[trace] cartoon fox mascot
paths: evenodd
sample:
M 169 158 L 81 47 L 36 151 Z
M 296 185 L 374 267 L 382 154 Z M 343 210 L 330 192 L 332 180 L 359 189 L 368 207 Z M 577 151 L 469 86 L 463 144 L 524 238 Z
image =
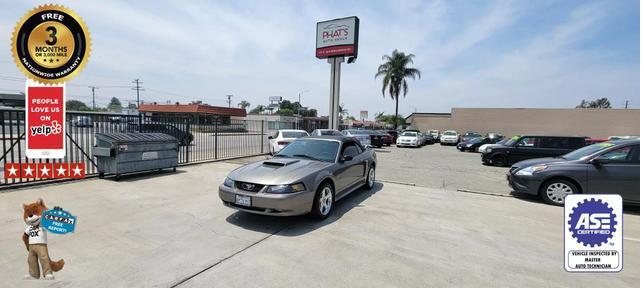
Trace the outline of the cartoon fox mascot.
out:
M 48 209 L 41 197 L 37 202 L 28 204 L 23 204 L 24 213 L 23 218 L 27 226 L 22 238 L 28 252 L 28 257 L 29 275 L 25 275 L 25 279 L 39 279 L 40 275 L 39 262 L 42 269 L 44 279 L 49 280 L 54 280 L 53 273 L 62 269 L 65 263 L 63 259 L 56 261 L 51 261 L 48 253 L 47 244 L 47 233 L 45 229 L 40 226 L 42 214 Z

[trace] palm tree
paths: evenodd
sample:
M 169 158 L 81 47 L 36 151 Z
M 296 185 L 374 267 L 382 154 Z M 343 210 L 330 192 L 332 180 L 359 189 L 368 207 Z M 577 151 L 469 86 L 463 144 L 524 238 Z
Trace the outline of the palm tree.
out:
M 245 109 L 250 106 L 250 103 L 248 101 L 244 100 L 242 101 L 237 105 L 241 108 L 244 109 Z
M 406 78 L 416 79 L 416 75 L 420 79 L 421 75 L 420 71 L 415 68 L 408 67 L 408 65 L 413 63 L 414 54 L 406 54 L 395 49 L 390 56 L 385 54 L 382 58 L 385 62 L 379 66 L 375 78 L 383 75 L 383 82 L 382 93 L 385 98 L 385 90 L 389 88 L 388 92 L 392 100 L 396 100 L 395 117 L 394 127 L 397 128 L 399 95 L 402 90 L 403 94 L 404 98 L 408 91 L 408 85 L 406 81 Z

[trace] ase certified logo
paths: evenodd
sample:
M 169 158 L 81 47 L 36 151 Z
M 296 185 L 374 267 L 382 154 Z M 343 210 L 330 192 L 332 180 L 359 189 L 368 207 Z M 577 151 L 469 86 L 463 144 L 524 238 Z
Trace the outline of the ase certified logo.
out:
M 619 195 L 576 195 L 566 195 L 565 202 L 564 224 L 565 254 L 565 269 L 570 272 L 619 272 L 622 268 L 622 234 L 623 230 L 622 201 Z

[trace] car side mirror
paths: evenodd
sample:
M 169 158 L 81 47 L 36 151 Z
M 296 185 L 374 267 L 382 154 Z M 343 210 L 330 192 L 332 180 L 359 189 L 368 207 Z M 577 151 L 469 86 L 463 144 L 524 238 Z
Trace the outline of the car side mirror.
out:
M 348 155 L 344 156 L 343 155 L 340 159 L 340 162 L 345 162 L 353 160 L 353 157 Z
M 268 136 L 268 139 L 271 139 L 269 140 L 273 139 L 273 136 Z
M 606 164 L 610 162 L 610 160 L 606 158 L 598 157 L 591 159 L 589 162 L 594 165 L 597 166 L 604 164 Z

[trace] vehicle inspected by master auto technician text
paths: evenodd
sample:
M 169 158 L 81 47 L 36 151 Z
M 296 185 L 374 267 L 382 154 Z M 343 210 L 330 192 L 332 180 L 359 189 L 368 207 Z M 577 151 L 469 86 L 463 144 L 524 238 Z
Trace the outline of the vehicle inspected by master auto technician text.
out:
M 226 206 L 245 212 L 267 215 L 285 216 L 307 214 L 323 219 L 330 214 L 336 201 L 361 187 L 371 189 L 375 182 L 376 156 L 374 150 L 365 148 L 354 137 L 334 136 L 315 137 L 311 136 L 295 140 L 280 151 L 272 159 L 255 162 L 233 170 L 219 187 L 219 197 Z
M 507 179 L 511 188 L 518 192 L 538 195 L 549 204 L 562 205 L 566 195 L 579 193 L 586 194 L 619 194 L 625 202 L 639 204 L 639 139 L 635 140 L 620 140 L 598 143 L 578 149 L 559 157 L 534 159 L 516 163 L 510 169 L 507 175 Z

